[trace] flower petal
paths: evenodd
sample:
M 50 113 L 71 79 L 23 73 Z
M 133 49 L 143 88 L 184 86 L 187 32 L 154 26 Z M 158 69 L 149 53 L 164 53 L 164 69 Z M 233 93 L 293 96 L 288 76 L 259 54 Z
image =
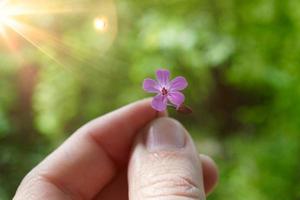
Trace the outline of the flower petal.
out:
M 174 92 L 171 92 L 168 94 L 168 98 L 170 102 L 178 107 L 184 102 L 185 98 L 185 97 L 182 93 L 177 91 L 172 91 Z
M 150 93 L 158 93 L 159 91 L 159 87 L 158 83 L 155 80 L 148 78 L 144 80 L 143 85 L 143 89 L 146 91 Z
M 159 94 L 155 96 L 152 101 L 152 108 L 158 111 L 164 111 L 166 109 L 167 105 L 167 100 L 166 96 L 164 96 Z
M 170 90 L 173 91 L 181 90 L 185 89 L 188 85 L 188 84 L 185 78 L 181 76 L 179 76 L 175 78 L 170 82 Z
M 166 86 L 169 82 L 170 73 L 169 70 L 160 69 L 156 71 L 156 73 L 157 79 L 161 86 Z

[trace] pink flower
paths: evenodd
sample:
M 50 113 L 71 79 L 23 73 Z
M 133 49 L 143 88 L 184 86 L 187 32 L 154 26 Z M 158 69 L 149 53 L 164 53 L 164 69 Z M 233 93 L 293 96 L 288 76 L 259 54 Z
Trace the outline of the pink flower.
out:
M 184 89 L 188 86 L 188 84 L 185 78 L 181 76 L 179 76 L 170 81 L 169 79 L 170 77 L 170 73 L 168 70 L 160 69 L 156 71 L 157 81 L 154 80 L 149 78 L 145 79 L 143 83 L 143 89 L 148 92 L 151 93 L 157 93 L 157 95 L 153 98 L 152 102 L 152 106 L 155 110 L 160 111 L 164 111 L 168 105 L 168 101 L 178 109 L 183 103 L 185 99 L 185 97 L 180 91 Z

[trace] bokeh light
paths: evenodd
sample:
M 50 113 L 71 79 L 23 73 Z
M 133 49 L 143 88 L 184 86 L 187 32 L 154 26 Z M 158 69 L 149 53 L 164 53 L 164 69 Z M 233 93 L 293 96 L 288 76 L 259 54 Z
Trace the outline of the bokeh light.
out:
M 94 19 L 94 28 L 98 31 L 102 31 L 102 32 L 107 30 L 108 26 L 108 23 L 106 18 L 102 17 L 100 17 L 102 18 L 98 17 Z

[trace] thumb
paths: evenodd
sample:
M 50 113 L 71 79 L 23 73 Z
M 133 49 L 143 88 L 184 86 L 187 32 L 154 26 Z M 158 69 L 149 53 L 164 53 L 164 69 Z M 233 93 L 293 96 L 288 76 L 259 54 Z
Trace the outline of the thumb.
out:
M 159 118 L 151 123 L 148 128 L 144 130 L 138 135 L 136 143 L 133 150 L 128 169 L 129 197 L 130 200 L 150 199 L 178 200 L 182 199 L 187 200 L 205 200 L 205 195 L 203 187 L 203 179 L 201 167 L 201 163 L 194 144 L 187 132 L 180 123 L 170 118 Z

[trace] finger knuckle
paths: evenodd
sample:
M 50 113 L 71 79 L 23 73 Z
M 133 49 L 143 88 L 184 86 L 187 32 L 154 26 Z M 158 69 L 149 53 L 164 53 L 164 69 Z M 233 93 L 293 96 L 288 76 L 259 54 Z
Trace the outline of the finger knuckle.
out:
M 143 194 L 143 196 L 149 199 L 155 199 L 158 197 L 168 199 L 174 199 L 175 196 L 177 200 L 178 199 L 195 199 L 200 200 L 198 199 L 203 199 L 203 193 L 199 185 L 195 183 L 192 179 L 187 177 L 188 176 L 182 175 L 167 174 L 165 175 L 161 175 L 152 179 L 148 181 L 148 183 L 141 187 L 141 191 Z

